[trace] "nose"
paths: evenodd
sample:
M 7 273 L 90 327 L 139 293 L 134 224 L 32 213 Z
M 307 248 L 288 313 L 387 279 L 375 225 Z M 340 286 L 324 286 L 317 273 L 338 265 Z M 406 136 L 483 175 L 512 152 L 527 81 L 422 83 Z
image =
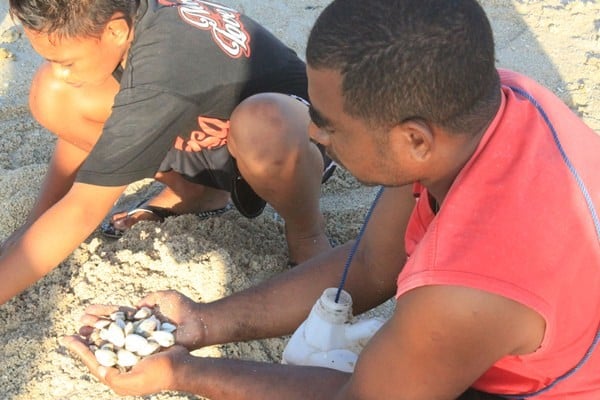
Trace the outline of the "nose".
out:
M 326 147 L 327 146 L 329 145 L 329 135 L 322 129 L 317 126 L 312 122 L 310 122 L 309 127 L 309 135 L 313 140 L 322 145 Z

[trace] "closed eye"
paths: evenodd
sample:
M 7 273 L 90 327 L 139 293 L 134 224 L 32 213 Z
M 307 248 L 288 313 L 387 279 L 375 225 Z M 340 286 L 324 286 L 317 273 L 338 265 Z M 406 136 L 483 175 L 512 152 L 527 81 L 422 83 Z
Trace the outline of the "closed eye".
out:
M 309 108 L 309 115 L 312 122 L 319 128 L 323 129 L 327 128 L 331 126 L 330 122 L 324 117 L 311 105 Z

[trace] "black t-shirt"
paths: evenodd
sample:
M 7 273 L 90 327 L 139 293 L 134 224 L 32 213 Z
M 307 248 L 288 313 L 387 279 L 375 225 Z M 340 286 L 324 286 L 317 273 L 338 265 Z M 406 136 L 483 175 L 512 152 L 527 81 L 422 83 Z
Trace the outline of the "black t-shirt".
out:
M 195 0 L 142 0 L 135 25 L 134 40 L 130 48 L 111 115 L 105 124 L 103 133 L 79 171 L 76 181 L 105 186 L 118 186 L 154 176 L 166 154 L 177 143 L 184 143 L 203 126 L 199 118 L 227 121 L 236 105 L 248 96 L 262 92 L 276 92 L 294 94 L 307 98 L 305 63 L 289 48 L 256 22 L 234 10 L 214 3 Z

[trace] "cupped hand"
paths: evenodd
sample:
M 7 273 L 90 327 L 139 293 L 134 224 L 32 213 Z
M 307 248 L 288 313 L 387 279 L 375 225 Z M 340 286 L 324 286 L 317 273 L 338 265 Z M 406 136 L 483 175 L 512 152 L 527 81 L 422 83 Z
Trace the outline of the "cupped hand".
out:
M 175 338 L 176 344 L 182 345 L 190 350 L 194 350 L 202 347 L 205 338 L 206 326 L 202 318 L 200 309 L 202 305 L 195 302 L 181 293 L 172 291 L 159 291 L 151 293 L 138 302 L 137 307 L 145 306 L 153 309 L 158 318 L 162 321 L 168 321 L 176 325 Z M 80 329 L 79 333 L 83 336 L 89 336 L 93 329 L 94 324 L 99 320 L 116 311 L 132 312 L 133 308 L 113 305 L 105 305 L 96 304 L 86 307 L 85 313 L 80 320 L 84 326 Z
M 61 343 L 78 357 L 98 380 L 109 387 L 116 393 L 123 396 L 127 395 L 136 396 L 146 395 L 174 389 L 172 384 L 176 381 L 175 372 L 176 366 L 186 362 L 186 358 L 191 357 L 184 347 L 176 345 L 143 359 L 128 372 L 121 372 L 115 368 L 101 366 L 85 342 L 81 337 L 74 335 L 61 338 Z
M 186 296 L 176 291 L 171 290 L 169 291 L 160 291 L 151 293 L 141 300 L 137 305 L 139 307 L 146 306 L 154 309 L 160 319 L 168 320 L 176 325 L 175 337 L 176 343 L 184 346 L 190 350 L 194 350 L 203 346 L 206 338 L 207 326 L 202 317 L 202 304 L 195 302 Z

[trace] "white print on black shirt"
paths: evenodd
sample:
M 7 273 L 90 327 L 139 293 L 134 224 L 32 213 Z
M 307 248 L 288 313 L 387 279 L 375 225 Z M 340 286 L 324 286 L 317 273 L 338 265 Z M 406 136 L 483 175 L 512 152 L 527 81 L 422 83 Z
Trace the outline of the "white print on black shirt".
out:
M 205 1 L 197 0 L 159 0 L 160 3 L 167 6 L 177 6 L 180 15 L 185 22 L 197 28 L 211 32 L 214 41 L 230 58 L 250 57 L 251 52 L 250 43 L 251 38 L 245 29 L 240 19 L 240 13 L 233 9 L 217 4 Z

